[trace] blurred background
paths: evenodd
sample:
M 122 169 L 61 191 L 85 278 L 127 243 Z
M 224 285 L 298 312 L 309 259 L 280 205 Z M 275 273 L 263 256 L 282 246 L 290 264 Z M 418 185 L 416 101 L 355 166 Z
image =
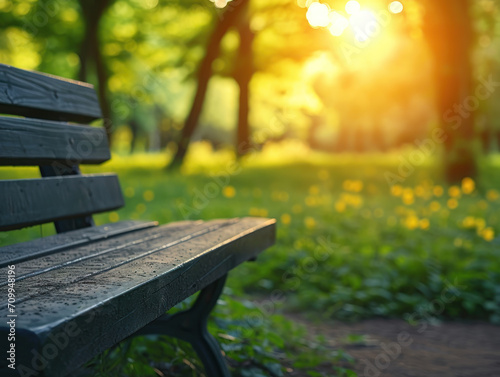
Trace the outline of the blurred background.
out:
M 373 332 L 381 328 L 400 329 L 402 319 L 416 325 L 442 323 L 432 331 L 444 331 L 447 321 L 454 320 L 453 345 L 442 350 L 441 359 L 431 360 L 406 350 L 405 358 L 416 357 L 412 375 L 430 376 L 435 367 L 449 364 L 476 377 L 474 360 L 494 375 L 500 375 L 493 350 L 500 348 L 479 337 L 473 347 L 479 362 L 466 349 L 474 335 L 454 339 L 468 332 L 467 321 L 480 321 L 472 334 L 489 334 L 500 324 L 500 105 L 500 0 L 341 0 L 162 0 L 0 0 L 0 63 L 94 83 L 101 102 L 104 120 L 93 125 L 106 127 L 113 154 L 111 163 L 83 168 L 84 172 L 118 171 L 127 203 L 124 209 L 95 217 L 97 224 L 129 219 L 153 219 L 164 223 L 178 220 L 246 216 L 275 217 L 278 221 L 278 243 L 255 263 L 242 266 L 232 274 L 212 327 L 236 376 L 322 376 L 367 374 L 362 359 L 372 360 L 381 352 Z M 203 369 L 191 350 L 177 341 L 159 344 L 148 337 L 131 340 L 89 364 L 88 376 L 202 375 Z M 50 225 L 0 234 L 0 243 L 7 244 L 54 233 Z M 38 169 L 0 169 L 1 178 L 39 176 Z M 372 322 L 357 331 L 340 323 L 384 317 L 385 323 Z M 414 347 L 434 354 L 437 344 L 424 340 Z M 453 299 L 444 303 L 438 299 L 451 292 Z M 390 375 L 399 376 L 409 372 L 403 368 Z M 373 350 L 374 354 L 358 354 L 364 348 Z M 468 357 L 453 357 L 463 351 Z M 332 333 L 339 326 L 345 332 Z
M 480 156 L 498 151 L 500 123 L 499 109 L 494 105 L 500 95 L 490 83 L 480 100 L 475 94 L 481 83 L 499 75 L 498 0 L 454 1 L 407 0 L 403 3 L 384 0 L 312 2 L 302 1 L 219 0 L 163 1 L 152 0 L 58 1 L 5 0 L 0 3 L 1 17 L 0 61 L 22 68 L 36 70 L 93 83 L 98 89 L 113 151 L 120 154 L 165 151 L 171 165 L 181 165 L 189 142 L 206 141 L 216 150 L 232 147 L 239 156 L 272 142 L 295 141 L 310 149 L 332 153 L 385 153 L 400 150 L 428 137 L 434 128 L 443 127 L 447 139 L 438 146 L 445 151 L 445 162 L 451 171 L 458 163 L 460 172 L 448 172 L 452 181 L 475 173 L 475 160 Z

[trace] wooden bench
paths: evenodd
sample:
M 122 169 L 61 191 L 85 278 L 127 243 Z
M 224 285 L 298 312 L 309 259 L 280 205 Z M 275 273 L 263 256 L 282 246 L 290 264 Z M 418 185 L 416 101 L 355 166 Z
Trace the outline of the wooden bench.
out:
M 113 174 L 81 175 L 79 164 L 99 164 L 111 158 L 104 129 L 74 123 L 88 123 L 102 116 L 95 92 L 91 85 L 0 65 L 0 113 L 23 117 L 0 116 L 0 166 L 39 166 L 41 179 L 0 180 L 0 230 L 5 231 L 54 221 L 57 234 L 35 240 L 0 248 L 1 316 L 0 333 L 1 343 L 0 376 L 65 376 L 108 348 L 129 337 L 141 334 L 165 334 L 190 342 L 203 362 L 208 376 L 215 377 L 230 376 L 216 340 L 206 330 L 207 318 L 222 291 L 227 273 L 241 262 L 255 259 L 260 252 L 275 242 L 275 223 L 274 219 L 252 218 L 206 221 L 183 221 L 160 226 L 155 222 L 126 221 L 94 227 L 92 214 L 116 209 L 125 205 L 117 176 Z M 191 309 L 172 315 L 164 314 L 167 310 L 201 289 L 200 294 Z M 15 370 L 11 369 L 13 360 L 7 360 L 13 354 L 15 350 Z M 15 340 L 7 339 L 15 334 Z

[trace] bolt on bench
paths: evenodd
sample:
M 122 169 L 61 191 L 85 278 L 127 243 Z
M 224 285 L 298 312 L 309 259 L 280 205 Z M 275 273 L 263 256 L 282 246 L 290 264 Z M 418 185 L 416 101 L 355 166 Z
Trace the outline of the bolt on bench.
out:
M 79 163 L 98 164 L 111 158 L 104 129 L 75 124 L 90 122 L 102 116 L 95 92 L 91 85 L 0 65 L 0 113 L 25 117 L 0 116 L 0 166 L 40 166 L 41 179 L 0 180 L 0 230 L 5 231 L 54 221 L 57 235 L 0 248 L 1 319 L 0 334 L 3 355 L 0 361 L 0 376 L 66 376 L 100 353 L 128 337 L 143 334 L 165 334 L 190 342 L 203 362 L 209 377 L 230 376 L 216 340 L 208 332 L 206 326 L 207 318 L 222 291 L 227 273 L 242 262 L 253 259 L 275 241 L 275 220 L 260 218 L 178 222 L 160 226 L 155 222 L 126 221 L 95 227 L 91 214 L 117 209 L 124 204 L 117 176 L 113 174 L 80 175 Z M 164 314 L 167 310 L 201 289 L 198 299 L 190 309 L 173 315 Z M 12 344 L 15 351 L 15 369 L 9 360 Z M 8 292 L 15 294 L 15 302 L 8 306 Z M 15 336 L 15 340 L 9 340 L 9 334 Z

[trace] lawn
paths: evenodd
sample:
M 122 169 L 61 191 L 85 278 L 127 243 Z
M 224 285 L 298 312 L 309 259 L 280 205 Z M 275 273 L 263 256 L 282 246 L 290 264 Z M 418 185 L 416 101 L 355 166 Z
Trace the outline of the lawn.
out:
M 483 161 L 479 178 L 465 180 L 457 186 L 447 186 L 439 178 L 441 174 L 435 162 L 430 159 L 399 185 L 388 186 L 385 172 L 397 170 L 399 156 L 332 156 L 297 152 L 290 146 L 267 150 L 235 164 L 226 152 L 213 153 L 204 145 L 197 145 L 181 173 L 168 173 L 163 169 L 167 159 L 162 155 L 123 157 L 115 156 L 111 162 L 99 167 L 84 167 L 84 173 L 115 171 L 119 174 L 126 200 L 125 209 L 95 217 L 98 224 L 126 219 L 153 219 L 163 223 L 180 220 L 248 216 L 274 217 L 278 220 L 278 244 L 263 254 L 256 263 L 248 263 L 231 272 L 225 295 L 217 310 L 217 321 L 211 328 L 222 343 L 236 373 L 243 376 L 279 376 L 293 369 L 303 370 L 314 377 L 317 364 L 348 359 L 348 355 L 324 347 L 321 338 L 310 339 L 304 330 L 280 316 L 283 311 L 300 311 L 317 320 L 328 317 L 347 321 L 370 317 L 402 317 L 418 326 L 421 321 L 482 319 L 500 325 L 500 192 L 500 179 L 494 173 L 500 165 L 496 157 Z M 93 361 L 94 374 L 116 375 L 117 368 L 126 375 L 160 375 L 166 370 L 178 374 L 197 375 L 201 367 L 188 349 L 176 342 L 158 347 L 149 336 L 125 344 Z M 53 233 L 50 225 L 25 230 L 3 233 L 2 244 Z M 1 169 L 1 177 L 37 175 L 34 169 Z M 346 369 L 330 367 L 331 375 L 353 375 Z M 124 364 L 125 359 L 138 361 Z

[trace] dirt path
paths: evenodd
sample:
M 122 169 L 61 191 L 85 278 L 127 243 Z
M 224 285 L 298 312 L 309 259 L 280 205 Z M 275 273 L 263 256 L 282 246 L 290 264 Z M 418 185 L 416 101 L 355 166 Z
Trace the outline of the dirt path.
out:
M 311 323 L 299 315 L 287 315 L 293 320 L 305 326 L 311 331 L 311 335 L 324 335 L 331 347 L 343 349 L 357 360 L 355 366 L 350 368 L 356 371 L 359 377 L 494 377 L 500 377 L 500 327 L 480 322 L 466 323 L 454 322 L 441 324 L 437 326 L 427 325 L 411 326 L 402 320 L 368 320 L 353 324 L 346 324 L 338 322 Z M 354 334 L 364 336 L 355 342 L 346 340 L 348 336 Z

